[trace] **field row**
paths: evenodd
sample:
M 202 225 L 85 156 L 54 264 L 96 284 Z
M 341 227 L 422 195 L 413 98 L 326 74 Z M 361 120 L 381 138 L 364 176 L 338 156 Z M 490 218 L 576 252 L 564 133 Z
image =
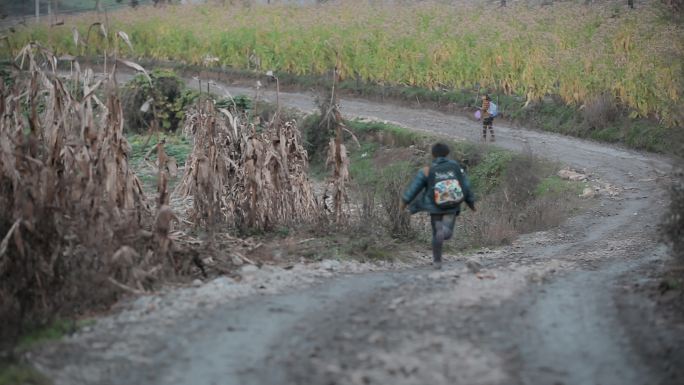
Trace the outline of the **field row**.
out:
M 666 19 L 656 3 L 646 4 L 638 10 L 630 11 L 622 2 L 588 6 L 570 2 L 539 8 L 516 6 L 500 9 L 487 6 L 447 5 L 429 2 L 402 6 L 380 6 L 358 1 L 346 1 L 342 4 L 302 7 L 277 5 L 244 7 L 210 6 L 151 8 L 124 11 L 108 15 L 110 30 L 128 32 L 135 52 L 124 46 L 118 48 L 121 55 L 245 69 L 281 71 L 299 75 L 323 75 L 337 65 L 342 77 L 384 84 L 399 84 L 436 89 L 484 88 L 523 96 L 531 102 L 549 95 L 558 95 L 567 103 L 578 107 L 598 97 L 609 95 L 632 111 L 632 117 L 653 117 L 669 127 L 681 126 L 684 121 L 681 104 L 684 88 L 681 75 L 684 70 L 684 28 Z M 99 27 L 88 28 L 92 22 L 105 19 L 102 15 L 94 14 L 68 20 L 60 27 L 41 26 L 12 35 L 14 49 L 31 40 L 46 42 L 60 53 L 98 55 L 105 49 L 113 50 L 113 33 L 105 42 Z M 75 46 L 72 29 L 75 25 L 86 44 Z

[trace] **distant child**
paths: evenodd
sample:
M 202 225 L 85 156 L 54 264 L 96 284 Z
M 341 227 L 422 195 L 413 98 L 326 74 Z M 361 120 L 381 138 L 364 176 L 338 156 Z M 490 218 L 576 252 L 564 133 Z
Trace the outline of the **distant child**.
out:
M 496 104 L 493 103 L 488 95 L 482 96 L 482 104 L 481 111 L 483 122 L 483 131 L 482 133 L 483 137 L 483 141 L 487 142 L 487 129 L 489 129 L 492 143 L 495 141 L 495 135 L 493 129 L 493 120 L 496 115 Z
M 432 148 L 432 163 L 430 167 L 425 167 L 420 170 L 402 196 L 401 209 L 403 210 L 410 204 L 409 210 L 412 214 L 422 211 L 429 213 L 431 218 L 432 234 L 433 264 L 436 269 L 441 269 L 443 242 L 451 238 L 453 234 L 456 216 L 459 216 L 461 203 L 464 202 L 475 212 L 475 199 L 464 171 L 458 162 L 447 158 L 450 151 L 448 145 L 441 143 L 435 143 Z

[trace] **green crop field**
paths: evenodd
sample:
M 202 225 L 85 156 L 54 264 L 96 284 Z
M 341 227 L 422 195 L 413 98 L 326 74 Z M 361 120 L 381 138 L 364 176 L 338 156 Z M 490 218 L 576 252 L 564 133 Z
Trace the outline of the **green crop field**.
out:
M 442 3 L 422 2 L 411 5 L 373 5 L 366 1 L 346 1 L 339 3 L 306 7 L 279 5 L 250 6 L 178 6 L 159 9 L 148 7 L 108 14 L 111 32 L 122 30 L 130 35 L 135 52 L 121 46 L 119 54 L 132 58 L 171 60 L 194 65 L 206 63 L 242 69 L 273 70 L 299 75 L 322 74 L 337 66 L 343 78 L 355 77 L 373 83 L 416 86 L 431 89 L 456 89 L 484 87 L 535 101 L 549 95 L 557 95 L 567 104 L 578 108 L 597 97 L 608 95 L 630 111 L 631 117 L 650 117 L 669 127 L 681 127 L 684 122 L 682 108 L 684 56 L 684 26 L 669 19 L 657 2 L 646 2 L 632 11 L 622 1 L 585 5 L 579 2 L 563 2 L 544 7 L 519 5 L 502 8 L 486 5 L 446 5 Z M 104 20 L 103 15 L 89 14 L 67 20 L 64 26 L 53 28 L 43 25 L 21 30 L 9 37 L 14 52 L 30 40 L 38 40 L 62 53 L 97 56 L 114 38 L 105 43 L 94 28 L 88 33 L 90 23 Z M 75 25 L 87 45 L 75 46 L 72 29 Z

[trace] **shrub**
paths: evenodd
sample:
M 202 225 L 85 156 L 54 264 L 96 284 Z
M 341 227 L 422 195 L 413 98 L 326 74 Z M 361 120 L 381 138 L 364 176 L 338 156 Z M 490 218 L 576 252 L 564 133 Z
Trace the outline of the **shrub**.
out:
M 680 163 L 673 173 L 673 181 L 670 190 L 670 208 L 667 212 L 662 228 L 665 238 L 670 244 L 672 248 L 675 257 L 684 263 L 684 166 Z
M 528 152 L 528 153 L 513 156 L 508 164 L 502 179 L 502 190 L 506 197 L 509 204 L 515 207 L 523 207 L 531 201 L 535 197 L 537 188 L 542 178 L 543 169 L 541 161 Z
M 222 108 L 231 110 L 233 112 L 245 112 L 252 109 L 254 104 L 251 98 L 245 95 L 237 95 L 239 96 L 231 97 L 221 98 L 217 100 L 215 104 L 216 108 Z
M 315 158 L 325 156 L 325 151 L 327 150 L 330 139 L 334 137 L 335 132 L 334 130 L 336 117 L 330 115 L 331 107 L 330 98 L 324 95 L 320 95 L 316 100 L 316 104 L 319 110 L 317 114 L 310 115 L 305 118 L 302 125 L 303 129 L 306 149 L 312 159 Z M 341 118 L 338 120 L 341 122 Z
M 176 131 L 183 119 L 186 107 L 196 101 L 199 95 L 197 91 L 185 89 L 183 80 L 170 70 L 154 70 L 150 75 L 151 82 L 142 74 L 136 75 L 125 87 L 122 95 L 126 130 L 138 133 L 146 132 L 151 128 L 172 132 Z
M 383 222 L 390 235 L 396 238 L 411 238 L 414 232 L 411 226 L 411 215 L 405 210 L 399 210 L 400 198 L 404 190 L 410 181 L 415 172 L 415 168 L 407 161 L 396 163 L 385 168 L 379 173 L 378 188 L 380 194 L 381 202 L 385 212 L 386 216 Z
M 586 125 L 591 129 L 600 130 L 607 128 L 608 126 L 616 121 L 619 115 L 619 111 L 615 103 L 615 99 L 605 93 L 586 102 L 582 111 L 582 115 Z
M 476 191 L 483 193 L 488 193 L 498 186 L 505 171 L 510 162 L 513 157 L 512 153 L 506 151 L 496 150 L 492 150 L 485 153 L 480 162 L 476 163 L 476 167 L 473 167 L 470 175 L 472 180 L 471 181 Z

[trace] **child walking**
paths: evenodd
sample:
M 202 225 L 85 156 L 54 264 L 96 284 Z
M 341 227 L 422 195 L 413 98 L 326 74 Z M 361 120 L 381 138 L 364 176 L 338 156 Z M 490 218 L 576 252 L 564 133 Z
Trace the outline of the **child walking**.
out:
M 489 95 L 485 95 L 482 99 L 482 104 L 481 111 L 483 122 L 483 126 L 482 137 L 484 142 L 488 141 L 487 140 L 487 130 L 488 128 L 491 137 L 491 141 L 495 143 L 495 135 L 493 129 L 493 120 L 495 116 L 491 111 L 492 104 L 493 104 Z
M 454 230 L 455 219 L 460 213 L 461 202 L 465 202 L 475 212 L 475 200 L 465 173 L 458 162 L 447 158 L 450 150 L 446 144 L 437 143 L 432 146 L 432 165 L 420 170 L 402 196 L 401 209 L 405 209 L 410 204 L 409 209 L 412 214 L 422 211 L 426 212 L 431 216 L 433 264 L 436 269 L 441 269 L 443 242 L 451 238 Z

